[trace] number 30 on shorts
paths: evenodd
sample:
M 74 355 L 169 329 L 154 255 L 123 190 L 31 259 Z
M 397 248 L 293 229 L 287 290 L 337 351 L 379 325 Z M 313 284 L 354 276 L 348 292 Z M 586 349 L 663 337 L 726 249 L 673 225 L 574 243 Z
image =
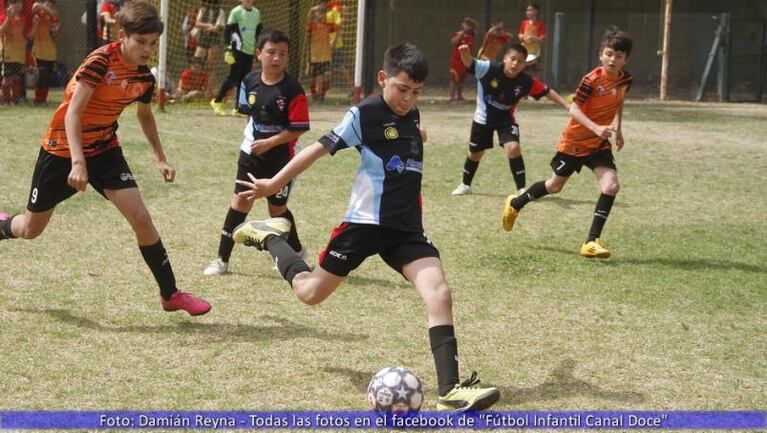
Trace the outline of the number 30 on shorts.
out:
M 290 191 L 290 185 L 288 184 L 283 187 L 279 192 L 275 194 L 275 198 L 282 199 L 284 198 L 287 199 L 289 195 Z

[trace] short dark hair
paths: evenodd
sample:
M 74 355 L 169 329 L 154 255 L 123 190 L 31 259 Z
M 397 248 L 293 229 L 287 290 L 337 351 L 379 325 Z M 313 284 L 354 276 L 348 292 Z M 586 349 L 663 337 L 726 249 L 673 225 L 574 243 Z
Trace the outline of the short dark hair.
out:
M 133 0 L 125 3 L 118 16 L 118 21 L 119 25 L 125 32 L 129 36 L 133 34 L 146 34 L 155 33 L 162 34 L 164 29 L 164 25 L 160 18 L 155 6 L 144 0 Z
M 538 4 L 534 3 L 528 3 L 526 7 L 530 7 L 534 8 L 537 12 L 540 12 L 540 8 Z
M 414 82 L 421 83 L 425 82 L 428 72 L 428 63 L 425 54 L 415 45 L 408 43 L 401 43 L 386 50 L 384 58 L 383 67 L 384 71 L 390 76 L 395 76 L 404 71 Z
M 260 34 L 258 41 L 258 49 L 262 50 L 266 43 L 270 42 L 274 44 L 281 43 L 285 43 L 290 47 L 290 39 L 286 34 L 279 30 L 265 30 Z
M 610 48 L 616 51 L 621 51 L 625 53 L 627 57 L 630 56 L 633 44 L 631 36 L 627 33 L 622 31 L 611 29 L 612 30 L 607 30 L 603 36 L 600 47 L 600 53 L 605 48 Z
M 522 44 L 518 43 L 512 43 L 508 48 L 506 52 L 506 54 L 507 54 L 512 51 L 516 51 L 522 54 L 525 59 L 527 58 L 528 54 L 528 50 Z

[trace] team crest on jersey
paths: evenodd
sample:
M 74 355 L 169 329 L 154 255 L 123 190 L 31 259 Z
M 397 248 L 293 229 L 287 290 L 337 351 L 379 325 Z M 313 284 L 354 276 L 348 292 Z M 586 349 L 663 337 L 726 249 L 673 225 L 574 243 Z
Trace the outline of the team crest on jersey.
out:
M 397 129 L 394 127 L 389 127 L 385 129 L 384 134 L 387 139 L 392 140 L 397 139 L 399 136 Z
M 283 96 L 279 96 L 281 97 L 277 97 L 275 101 L 280 111 L 284 111 L 286 106 L 286 98 Z
M 251 93 L 248 95 L 248 99 L 247 101 L 249 105 L 255 105 L 256 101 L 256 93 Z
M 605 93 L 605 88 L 601 85 L 600 84 L 597 88 L 597 90 L 600 95 L 604 95 Z
M 105 83 L 106 81 L 107 85 L 111 85 L 113 81 L 113 80 L 117 78 L 117 74 L 110 70 L 109 69 L 105 75 Z
M 499 85 L 499 81 L 496 79 L 492 79 L 490 83 L 490 86 L 495 89 L 496 87 L 497 89 Z
M 515 86 L 514 89 L 515 96 L 519 96 L 522 90 L 520 86 Z

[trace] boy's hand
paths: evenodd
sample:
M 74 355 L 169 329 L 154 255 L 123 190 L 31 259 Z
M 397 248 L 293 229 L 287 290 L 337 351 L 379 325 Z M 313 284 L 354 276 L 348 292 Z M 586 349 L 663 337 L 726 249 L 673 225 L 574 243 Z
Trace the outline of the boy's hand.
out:
M 258 198 L 266 197 L 272 195 L 277 192 L 278 188 L 275 188 L 270 179 L 258 179 L 250 173 L 246 173 L 251 180 L 251 182 L 240 180 L 236 180 L 236 183 L 251 188 L 248 190 L 237 193 L 239 196 L 244 198 L 247 200 L 254 200 Z
M 88 176 L 87 169 L 84 161 L 78 162 L 72 162 L 72 167 L 68 176 L 67 181 L 68 185 L 78 191 L 84 191 L 87 185 L 88 181 Z
M 616 131 L 616 138 L 615 136 L 616 147 L 617 151 L 620 151 L 623 147 L 625 143 L 624 138 L 620 129 L 619 129 L 617 130 Z
M 172 182 L 175 180 L 176 170 L 166 162 L 159 162 L 157 165 L 160 172 L 163 176 L 165 182 Z
M 603 139 L 609 140 L 615 131 L 614 127 L 597 125 L 596 129 L 593 132 L 599 137 Z
M 251 143 L 251 149 L 256 156 L 261 156 L 272 148 L 268 141 L 262 139 L 260 140 L 256 140 Z
M 460 53 L 469 53 L 470 55 L 470 48 L 467 44 L 463 44 L 459 46 L 458 49 Z

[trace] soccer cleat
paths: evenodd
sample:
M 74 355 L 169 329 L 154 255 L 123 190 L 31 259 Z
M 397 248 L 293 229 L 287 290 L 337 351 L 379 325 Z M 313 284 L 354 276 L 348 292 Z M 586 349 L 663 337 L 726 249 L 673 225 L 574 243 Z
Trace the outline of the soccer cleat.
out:
M 8 213 L 4 212 L 0 212 L 0 222 L 7 220 L 11 216 Z
M 210 101 L 210 105 L 212 108 L 215 114 L 219 116 L 226 116 L 226 113 L 224 109 L 223 103 L 219 102 L 216 102 L 215 99 L 214 99 Z
M 471 187 L 462 183 L 461 183 L 452 191 L 452 195 L 458 196 L 463 195 L 471 194 Z
M 504 230 L 509 231 L 513 230 L 514 223 L 519 213 L 519 211 L 513 207 L 511 203 L 515 197 L 513 194 L 506 197 L 502 221 L 502 226 Z
M 203 276 L 215 276 L 222 275 L 228 272 L 228 263 L 223 261 L 219 257 L 210 263 L 210 264 L 203 272 Z
M 267 219 L 263 221 L 252 221 L 243 223 L 236 227 L 232 237 L 234 242 L 248 246 L 253 246 L 259 250 L 263 250 L 265 246 L 265 240 L 272 235 L 280 236 L 285 238 L 291 229 L 291 224 L 289 220 L 281 217 Z
M 194 316 L 203 315 L 210 311 L 211 305 L 207 302 L 189 293 L 181 291 L 176 291 L 171 296 L 170 300 L 166 300 L 161 297 L 161 304 L 163 309 L 170 312 L 173 311 L 183 310 Z
M 580 255 L 584 257 L 591 258 L 606 258 L 610 257 L 611 253 L 600 238 L 595 239 L 595 240 L 583 243 L 580 250 Z
M 465 412 L 485 410 L 497 402 L 500 397 L 500 393 L 498 389 L 494 387 L 479 387 L 480 380 L 477 377 L 477 372 L 472 372 L 470 378 L 459 384 L 456 384 L 453 389 L 444 396 L 440 396 L 438 400 L 437 407 L 437 411 L 450 411 Z
M 247 118 L 248 116 L 240 112 L 239 111 L 237 108 L 233 108 L 231 112 L 232 116 L 237 117 Z

